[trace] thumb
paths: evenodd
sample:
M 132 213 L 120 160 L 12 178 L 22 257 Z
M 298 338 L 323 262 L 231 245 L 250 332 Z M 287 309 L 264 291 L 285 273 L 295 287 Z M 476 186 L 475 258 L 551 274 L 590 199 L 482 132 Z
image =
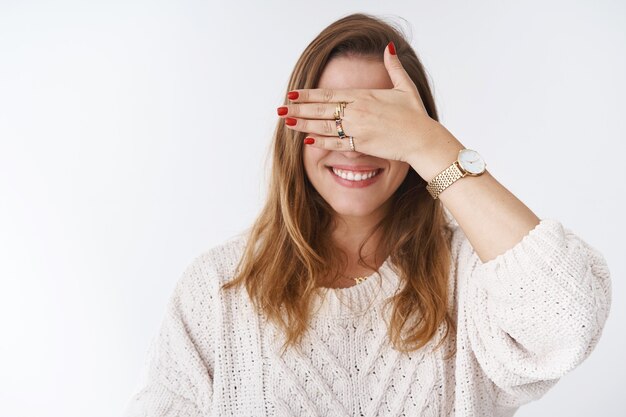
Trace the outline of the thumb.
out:
M 384 50 L 384 64 L 387 70 L 391 80 L 395 88 L 404 91 L 418 90 L 406 71 L 397 55 L 393 41 L 391 41 Z

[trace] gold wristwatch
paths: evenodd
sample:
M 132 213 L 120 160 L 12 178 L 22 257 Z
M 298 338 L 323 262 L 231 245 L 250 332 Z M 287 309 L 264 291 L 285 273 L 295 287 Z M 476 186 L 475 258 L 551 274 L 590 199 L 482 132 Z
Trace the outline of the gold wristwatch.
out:
M 456 181 L 468 175 L 473 176 L 478 176 L 484 173 L 486 167 L 486 163 L 478 152 L 468 149 L 460 149 L 457 160 L 453 162 L 450 166 L 441 172 L 429 182 L 426 188 L 435 200 L 438 198 L 439 194 Z

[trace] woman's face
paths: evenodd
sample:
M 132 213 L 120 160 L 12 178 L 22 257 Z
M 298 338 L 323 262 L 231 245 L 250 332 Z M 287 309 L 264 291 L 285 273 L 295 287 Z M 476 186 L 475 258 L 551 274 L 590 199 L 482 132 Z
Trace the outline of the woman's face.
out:
M 406 176 L 410 167 L 408 163 L 400 161 L 383 159 L 355 151 L 331 151 L 304 144 L 303 159 L 306 174 L 317 191 L 342 218 L 371 218 L 373 222 L 383 217 L 388 208 L 384 204 L 400 185 Z M 386 89 L 393 88 L 392 82 L 382 61 L 351 57 L 336 57 L 327 62 L 317 88 L 348 89 Z M 366 174 L 378 170 L 374 176 L 364 181 L 349 180 L 358 173 Z M 330 167 L 342 168 L 348 179 L 343 179 L 336 175 Z M 355 137 L 355 146 L 358 151 L 358 137 Z M 349 113 L 349 105 L 345 108 L 345 113 Z M 346 131 L 347 136 L 351 133 Z

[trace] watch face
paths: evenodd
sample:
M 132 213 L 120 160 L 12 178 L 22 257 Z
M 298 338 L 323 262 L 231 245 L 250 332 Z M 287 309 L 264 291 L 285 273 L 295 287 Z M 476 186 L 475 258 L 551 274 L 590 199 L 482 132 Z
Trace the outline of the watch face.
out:
M 485 169 L 486 165 L 483 159 L 478 152 L 468 149 L 464 149 L 459 152 L 458 162 L 461 166 L 468 174 L 473 175 L 478 175 L 483 173 Z

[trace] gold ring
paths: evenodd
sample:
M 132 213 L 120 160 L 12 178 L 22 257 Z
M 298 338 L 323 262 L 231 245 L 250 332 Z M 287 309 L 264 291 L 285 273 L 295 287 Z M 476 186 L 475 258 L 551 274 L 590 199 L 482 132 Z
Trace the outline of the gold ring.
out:
M 337 103 L 335 113 L 334 111 L 334 116 L 336 124 L 338 135 L 340 139 L 344 139 L 346 136 L 342 126 L 342 120 L 341 118 L 344 114 L 344 109 L 348 103 L 344 102 L 339 102 L 341 103 Z
M 336 104 L 336 109 L 334 113 L 334 117 L 335 119 L 339 119 L 344 116 L 344 110 L 347 105 L 347 103 L 345 102 L 340 102 Z

